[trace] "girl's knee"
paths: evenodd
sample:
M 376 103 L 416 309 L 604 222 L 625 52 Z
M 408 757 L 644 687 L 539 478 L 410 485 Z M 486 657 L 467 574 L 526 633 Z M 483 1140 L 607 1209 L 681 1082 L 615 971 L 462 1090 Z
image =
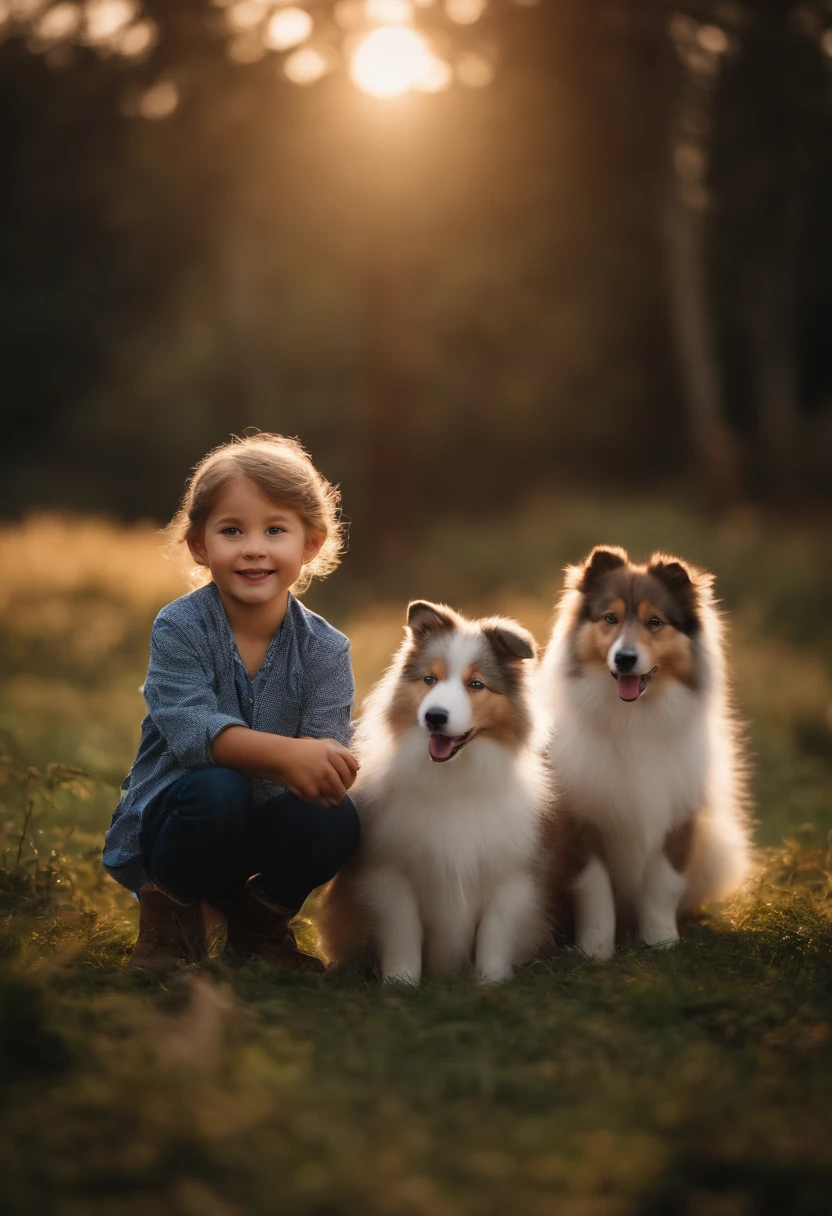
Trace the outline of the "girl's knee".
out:
M 248 780 L 235 770 L 220 767 L 205 769 L 190 774 L 186 784 L 180 795 L 180 815 L 209 822 L 234 832 L 242 828 L 245 823 L 251 803 L 251 792 Z
M 325 814 L 318 821 L 317 830 L 313 833 L 309 843 L 318 863 L 326 873 L 320 881 L 326 881 L 337 872 L 357 846 L 360 835 L 360 822 L 355 806 L 349 798 L 345 798 L 338 806 L 325 808 Z

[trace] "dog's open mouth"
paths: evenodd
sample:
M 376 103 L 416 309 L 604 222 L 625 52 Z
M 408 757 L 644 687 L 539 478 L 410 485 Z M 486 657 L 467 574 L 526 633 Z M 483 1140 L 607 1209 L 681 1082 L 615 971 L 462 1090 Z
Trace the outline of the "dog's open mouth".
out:
M 627 702 L 632 702 L 637 700 L 645 690 L 659 668 L 657 664 L 645 675 L 624 675 L 612 673 L 617 682 L 617 690 L 620 699 Z
M 474 731 L 470 730 L 463 735 L 455 737 L 438 733 L 431 733 L 429 740 L 429 753 L 432 760 L 436 762 L 444 762 L 454 757 L 473 736 Z

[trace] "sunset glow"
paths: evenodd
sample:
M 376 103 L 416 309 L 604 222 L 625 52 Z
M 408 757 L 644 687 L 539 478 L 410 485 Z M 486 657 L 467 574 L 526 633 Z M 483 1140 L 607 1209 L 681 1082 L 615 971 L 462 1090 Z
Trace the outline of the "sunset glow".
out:
M 435 71 L 435 60 L 423 37 L 405 26 L 385 26 L 373 31 L 359 45 L 352 59 L 350 73 L 355 84 L 365 93 L 380 98 L 393 98 L 419 87 L 421 82 L 429 79 Z

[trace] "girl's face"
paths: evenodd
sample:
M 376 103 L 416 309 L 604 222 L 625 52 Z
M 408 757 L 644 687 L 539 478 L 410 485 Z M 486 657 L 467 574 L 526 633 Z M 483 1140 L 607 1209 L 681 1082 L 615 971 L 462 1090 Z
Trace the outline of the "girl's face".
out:
M 246 478 L 238 476 L 228 483 L 219 494 L 208 518 L 202 536 L 188 541 L 189 549 L 196 560 L 209 568 L 222 598 L 240 606 L 260 606 L 280 598 L 284 602 L 289 588 L 297 581 L 303 564 L 313 559 L 321 547 L 322 538 L 308 535 L 302 519 L 296 511 L 265 496 L 255 484 Z

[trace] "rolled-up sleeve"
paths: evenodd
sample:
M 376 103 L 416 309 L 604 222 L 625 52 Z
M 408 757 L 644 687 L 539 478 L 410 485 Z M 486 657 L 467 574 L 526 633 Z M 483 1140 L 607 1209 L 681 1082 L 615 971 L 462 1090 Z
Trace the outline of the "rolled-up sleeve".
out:
M 335 659 L 324 664 L 308 663 L 305 675 L 303 705 L 298 735 L 302 737 L 321 738 L 332 738 L 346 746 L 350 745 L 352 733 L 351 718 L 354 696 L 354 681 L 351 663 L 349 642 L 345 642 Z
M 204 666 L 192 643 L 172 623 L 158 618 L 151 634 L 149 667 L 144 687 L 144 695 L 150 716 L 181 767 L 187 771 L 212 766 L 211 745 L 217 736 L 230 726 L 248 726 L 244 719 L 221 712 L 209 672 Z

